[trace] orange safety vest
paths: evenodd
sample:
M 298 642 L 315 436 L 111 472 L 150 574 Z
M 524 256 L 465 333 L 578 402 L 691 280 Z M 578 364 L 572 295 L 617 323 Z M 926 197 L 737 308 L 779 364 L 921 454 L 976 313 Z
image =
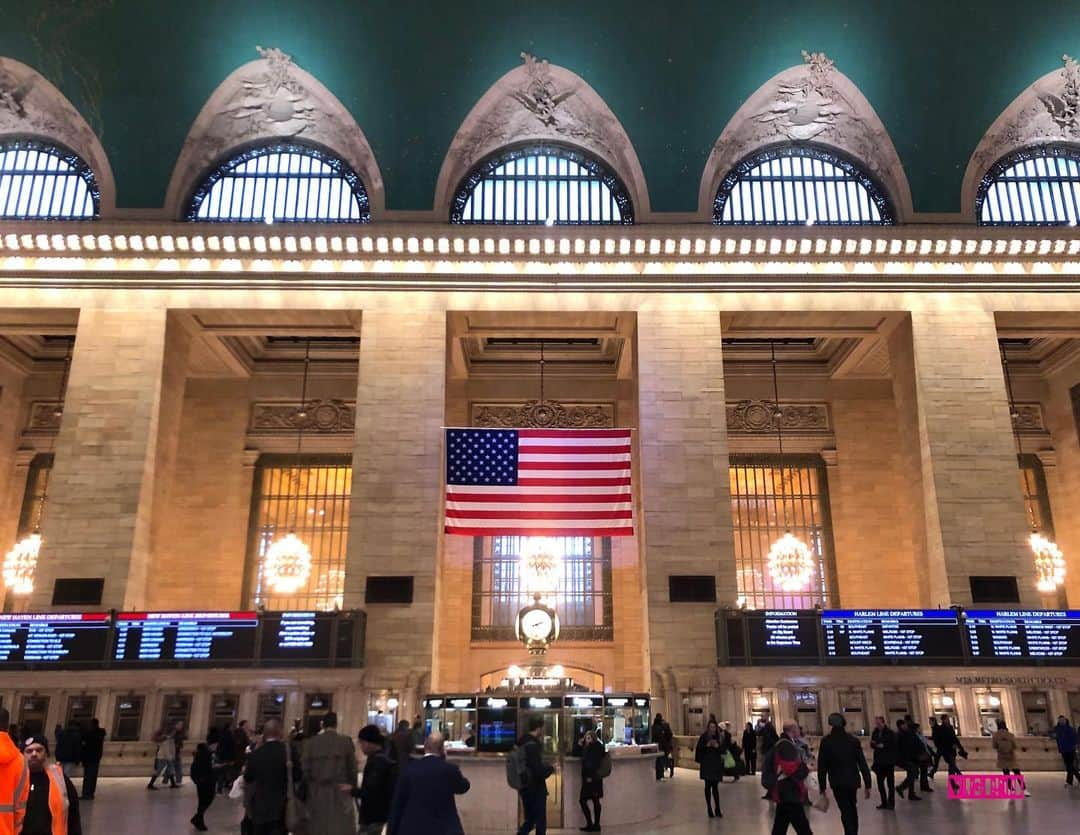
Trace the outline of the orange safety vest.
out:
M 9 735 L 0 731 L 0 835 L 16 835 L 22 829 L 30 788 L 29 771 L 24 758 L 15 746 Z
M 61 766 L 57 764 L 53 764 L 46 767 L 46 771 L 50 779 L 48 804 L 51 815 L 51 827 L 52 835 L 67 835 L 67 830 L 69 799 L 65 778 Z

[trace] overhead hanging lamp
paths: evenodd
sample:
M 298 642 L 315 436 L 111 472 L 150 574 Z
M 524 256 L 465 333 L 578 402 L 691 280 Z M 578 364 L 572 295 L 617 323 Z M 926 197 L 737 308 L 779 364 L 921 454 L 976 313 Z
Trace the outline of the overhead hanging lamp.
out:
M 1004 345 L 999 342 L 999 348 L 1004 373 L 1009 404 L 1010 418 L 1017 450 L 1017 458 L 1023 480 L 1025 492 L 1025 502 L 1030 528 L 1028 543 L 1032 552 L 1036 576 L 1036 589 L 1043 593 L 1053 593 L 1064 583 L 1066 568 L 1063 554 L 1059 547 L 1040 530 L 1039 520 L 1035 512 L 1034 503 L 1027 500 L 1035 495 L 1030 480 L 1030 473 L 1023 463 L 1022 437 L 1019 430 L 1019 421 L 1020 415 L 1015 401 L 1009 364 Z
M 295 533 L 296 522 L 300 514 L 300 487 L 298 479 L 293 504 L 294 509 L 292 530 L 271 544 L 263 558 L 263 576 L 271 593 L 278 595 L 292 595 L 305 587 L 309 581 L 312 569 L 312 556 L 309 548 Z M 302 387 L 299 405 L 296 413 L 297 427 L 297 457 L 301 454 L 304 429 L 307 422 L 307 392 L 310 363 L 310 338 L 306 341 Z
M 773 584 L 783 592 L 792 593 L 803 591 L 808 587 L 814 573 L 815 565 L 814 555 L 808 546 L 788 530 L 772 544 L 767 556 L 766 565 Z M 773 415 L 776 422 L 778 450 L 780 461 L 780 513 L 786 518 L 786 492 L 783 471 L 783 437 L 782 420 L 783 414 L 780 404 L 778 386 L 777 365 L 774 340 L 770 340 L 772 374 L 774 393 L 774 410 Z
M 41 526 L 44 511 L 48 496 L 48 487 L 52 466 L 50 465 L 44 472 L 41 498 L 37 503 L 32 531 L 17 542 L 3 559 L 2 573 L 4 585 L 14 596 L 24 597 L 33 593 L 34 579 L 42 545 Z M 62 416 L 71 359 L 71 345 L 69 344 L 65 354 L 64 362 L 54 415 L 57 420 L 57 433 L 50 435 L 49 446 L 49 453 L 54 452 L 56 435 L 59 431 L 59 422 Z

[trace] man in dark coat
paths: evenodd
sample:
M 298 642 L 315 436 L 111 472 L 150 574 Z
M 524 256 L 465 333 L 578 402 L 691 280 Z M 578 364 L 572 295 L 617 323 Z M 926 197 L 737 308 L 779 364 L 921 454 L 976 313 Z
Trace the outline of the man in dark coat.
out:
M 757 747 L 757 738 L 751 723 L 747 722 L 742 735 L 742 742 L 743 754 L 745 759 L 747 774 L 754 775 L 756 771 Z
M 873 751 L 873 759 L 872 770 L 876 776 L 881 803 L 877 808 L 887 810 L 895 808 L 895 770 L 899 757 L 898 739 L 895 733 L 888 725 L 884 717 L 878 716 L 875 720 L 875 727 L 871 739 L 871 747 Z
M 937 725 L 932 728 L 932 740 L 937 751 L 942 759 L 946 762 L 949 775 L 960 774 L 960 770 L 956 763 L 958 753 L 965 758 L 967 754 L 959 740 L 948 716 L 944 716 Z
M 897 794 L 904 798 L 904 792 L 908 790 L 908 801 L 922 801 L 916 793 L 916 781 L 919 775 L 921 762 L 928 756 L 925 747 L 918 737 L 912 725 L 902 719 L 897 721 L 897 739 L 899 756 L 898 763 L 906 772 L 906 777 L 896 789 Z
M 56 729 L 55 752 L 56 761 L 60 764 L 65 777 L 71 779 L 81 759 L 82 749 L 82 736 L 80 728 L 77 722 L 71 721 L 65 729 L 58 724 Z
M 106 733 L 100 726 L 98 719 L 94 718 L 90 722 L 90 728 L 82 738 L 82 748 L 81 759 L 83 766 L 82 799 L 90 801 L 94 798 L 100 765 L 103 755 L 103 750 Z
M 542 741 L 544 737 L 544 719 L 539 716 L 532 716 L 528 723 L 528 731 L 518 742 L 525 752 L 525 762 L 529 777 L 527 785 L 520 791 L 520 795 L 524 812 L 524 820 L 516 835 L 526 835 L 535 828 L 536 835 L 546 835 L 546 818 L 548 790 L 546 783 L 548 777 L 554 772 L 554 768 L 543 761 Z
M 424 757 L 412 762 L 403 771 L 395 788 L 388 830 L 389 835 L 465 835 L 456 808 L 455 796 L 469 791 L 470 784 L 457 765 L 446 761 L 442 734 L 437 732 L 430 735 L 424 745 Z
M 286 808 L 288 793 L 288 749 L 281 737 L 281 724 L 276 720 L 268 720 L 264 726 L 262 744 L 250 754 L 245 764 L 244 779 L 252 788 L 249 816 L 253 824 L 254 835 L 286 835 Z
M 361 786 L 353 790 L 353 796 L 359 798 L 359 835 L 381 835 L 383 827 L 389 820 L 398 768 L 385 751 L 386 741 L 377 725 L 366 725 L 358 734 L 359 745 L 366 758 Z
M 397 766 L 400 773 L 411 759 L 414 749 L 412 735 L 409 722 L 405 720 L 400 720 L 396 730 L 391 737 L 391 743 L 390 756 Z
M 818 754 L 818 774 L 820 789 L 824 793 L 830 784 L 838 806 L 845 835 L 858 835 L 859 826 L 857 808 L 857 792 L 861 784 L 865 791 L 865 799 L 870 797 L 871 775 L 859 740 L 845 730 L 846 720 L 842 714 L 834 713 L 827 717 L 831 732 L 822 739 Z

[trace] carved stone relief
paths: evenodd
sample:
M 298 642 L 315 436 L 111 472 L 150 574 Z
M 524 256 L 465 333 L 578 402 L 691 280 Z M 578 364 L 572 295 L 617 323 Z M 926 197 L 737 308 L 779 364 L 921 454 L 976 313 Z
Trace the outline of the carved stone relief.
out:
M 57 434 L 60 428 L 61 418 L 60 408 L 63 401 L 48 400 L 50 401 L 32 401 L 30 407 L 24 432 L 28 434 L 47 435 Z
M 257 402 L 252 405 L 248 433 L 258 435 L 295 433 L 303 429 L 305 433 L 320 434 L 352 434 L 355 426 L 355 403 L 337 399 L 311 400 L 305 404 L 304 417 L 300 417 L 300 409 L 296 403 Z
M 995 121 L 983 137 L 972 156 L 965 174 L 964 193 L 965 212 L 973 210 L 975 198 L 981 180 L 996 161 L 1013 152 L 1029 146 L 1059 142 L 1080 142 L 1080 64 L 1070 55 L 1062 55 L 1062 69 L 1051 72 L 1037 80 L 1018 96 Z
M 256 46 L 260 58 L 236 69 L 213 93 L 198 116 L 185 141 L 170 183 L 167 207 L 174 216 L 180 212 L 182 203 L 205 170 L 232 149 L 258 141 L 273 140 L 307 140 L 330 149 L 348 163 L 361 178 L 374 207 L 382 208 L 383 185 L 372 151 L 364 135 L 348 111 L 322 84 L 295 63 L 290 55 L 277 48 Z
M 735 402 L 729 402 L 726 407 L 728 433 L 733 434 L 777 433 L 776 403 L 768 400 L 742 400 Z M 831 430 L 827 405 L 823 403 L 806 403 L 798 404 L 786 403 L 781 406 L 781 419 L 783 431 L 792 430 L 803 433 L 809 432 L 826 434 Z
M 1014 420 L 1017 431 L 1024 433 L 1045 433 L 1046 429 L 1044 424 L 1041 404 L 1035 403 L 1019 403 L 1015 405 L 1017 416 Z
M 521 404 L 493 403 L 473 403 L 471 407 L 471 425 L 475 427 L 510 428 L 614 428 L 615 413 L 614 404 L 609 403 L 591 404 L 566 404 L 549 400 L 531 400 Z
M 0 135 L 9 134 L 27 135 L 53 141 L 70 149 L 80 156 L 93 171 L 100 191 L 102 212 L 110 211 L 115 203 L 115 191 L 110 167 L 98 137 L 84 118 L 57 88 L 33 68 L 12 59 L 0 57 Z
M 836 68 L 835 63 L 823 53 L 803 50 L 803 63 L 777 74 L 754 93 L 733 116 L 715 144 L 706 167 L 699 196 L 699 210 L 710 213 L 719 183 L 741 159 L 762 148 L 784 142 L 814 142 L 833 147 L 852 157 L 886 189 L 901 219 L 910 215 L 910 191 L 898 156 L 885 128 L 870 104 L 854 84 Z
M 447 207 L 459 182 L 475 164 L 492 152 L 517 143 L 532 141 L 555 141 L 579 147 L 601 158 L 620 176 L 633 198 L 636 217 L 649 208 L 644 179 L 637 157 L 621 124 L 597 93 L 581 78 L 568 70 L 522 51 L 522 65 L 502 76 L 471 110 L 454 139 L 440 173 L 435 209 Z

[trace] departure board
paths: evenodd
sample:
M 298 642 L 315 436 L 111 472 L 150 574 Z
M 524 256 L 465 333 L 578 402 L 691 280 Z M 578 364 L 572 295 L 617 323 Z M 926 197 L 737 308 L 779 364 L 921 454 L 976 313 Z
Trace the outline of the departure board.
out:
M 336 615 L 331 612 L 284 611 L 263 616 L 259 656 L 263 664 L 327 666 L 334 654 L 332 635 Z M 349 624 L 343 621 L 342 628 L 348 628 Z
M 87 665 L 100 666 L 106 657 L 110 627 L 107 613 L 44 613 L 40 614 L 0 614 L 0 665 L 37 665 L 57 667 Z
M 115 645 L 113 653 L 113 661 L 148 665 L 183 663 L 209 665 L 241 662 L 254 663 L 258 620 L 255 612 L 181 613 L 142 612 L 117 614 Z
M 750 664 L 789 663 L 817 663 L 819 659 L 817 613 L 812 611 L 784 610 L 747 611 L 745 618 L 747 633 L 747 653 Z
M 965 613 L 968 646 L 972 662 L 994 663 L 1029 662 L 1063 663 L 1080 661 L 1080 610 L 1038 610 L 1030 611 L 1008 610 L 970 610 Z
M 824 610 L 821 619 L 824 637 L 825 662 L 888 663 L 908 662 L 927 663 L 959 663 L 964 659 L 958 613 L 952 610 Z

